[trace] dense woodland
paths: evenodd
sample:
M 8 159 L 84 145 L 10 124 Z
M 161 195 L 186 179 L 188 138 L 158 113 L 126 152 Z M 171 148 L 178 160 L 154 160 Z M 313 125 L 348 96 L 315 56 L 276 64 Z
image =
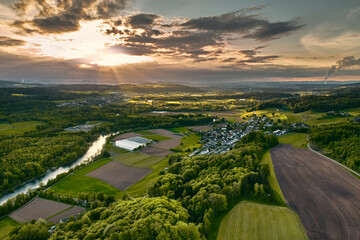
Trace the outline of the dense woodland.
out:
M 318 148 L 322 149 L 332 157 L 338 161 L 355 170 L 359 172 L 360 170 L 360 123 L 342 123 L 340 124 L 330 125 L 326 125 L 318 127 L 311 129 L 310 134 L 310 139 L 313 144 Z

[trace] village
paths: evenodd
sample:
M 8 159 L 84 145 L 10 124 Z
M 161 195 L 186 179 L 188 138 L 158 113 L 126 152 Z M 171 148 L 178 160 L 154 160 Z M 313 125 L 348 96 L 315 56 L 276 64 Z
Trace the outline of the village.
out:
M 306 129 L 310 127 L 306 124 L 301 122 L 288 124 L 286 123 L 272 123 L 268 117 L 262 117 L 255 114 L 247 120 L 249 121 L 243 122 L 229 123 L 221 127 L 217 127 L 210 130 L 204 131 L 198 131 L 202 136 L 202 140 L 203 146 L 189 154 L 188 156 L 202 155 L 207 154 L 218 154 L 226 152 L 232 149 L 239 140 L 243 137 L 249 133 L 253 131 L 264 131 L 265 134 L 272 134 L 276 136 L 280 136 L 285 134 L 295 129 Z

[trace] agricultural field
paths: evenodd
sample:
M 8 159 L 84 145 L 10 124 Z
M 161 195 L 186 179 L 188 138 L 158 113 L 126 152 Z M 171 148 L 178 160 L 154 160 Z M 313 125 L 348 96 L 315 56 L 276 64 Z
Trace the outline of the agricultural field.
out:
M 154 134 L 152 135 L 146 135 L 142 136 L 142 137 L 152 140 L 157 141 L 157 142 L 171 139 L 171 138 L 164 136 Z
M 255 240 L 270 240 L 274 239 L 279 240 L 307 240 L 306 234 L 299 219 L 296 214 L 287 207 L 268 205 L 245 201 L 243 201 L 237 205 L 222 219 L 216 240 L 246 240 L 250 239 Z
M 111 161 L 111 162 L 85 175 L 88 176 L 93 177 L 105 182 L 118 189 L 123 191 L 131 186 L 150 173 L 152 170 L 150 169 L 131 167 L 122 164 L 116 161 Z
M 9 135 L 22 134 L 26 132 L 31 131 L 36 129 L 36 126 L 44 124 L 43 122 L 35 121 L 29 121 L 25 122 L 20 122 L 14 123 L 0 122 L 0 135 Z
M 279 143 L 282 144 L 290 144 L 295 148 L 307 148 L 307 142 L 308 144 L 307 138 L 307 134 L 305 133 L 289 133 L 278 137 Z
M 88 193 L 96 193 L 101 191 L 109 195 L 116 195 L 120 193 L 118 189 L 102 181 L 92 177 L 87 176 L 85 175 L 112 161 L 111 159 L 102 159 L 91 164 L 73 173 L 51 187 L 51 189 L 60 194 L 67 194 L 76 195 L 81 192 Z
M 86 209 L 79 207 L 75 207 L 71 205 L 66 204 L 50 200 L 40 198 L 36 198 L 28 204 L 9 215 L 10 217 L 18 222 L 24 223 L 32 220 L 44 219 L 48 220 L 51 222 L 56 223 L 62 219 L 80 213 Z M 74 209 L 71 212 L 70 209 Z
M 125 192 L 131 196 L 134 197 L 141 197 L 145 196 L 147 191 L 147 187 L 158 178 L 161 171 L 165 171 L 163 170 L 169 165 L 168 158 L 165 158 L 156 164 L 149 168 L 153 170 L 153 171 L 135 184 L 128 188 Z
M 113 160 L 125 165 L 135 167 L 145 168 L 149 168 L 160 161 L 165 157 L 163 156 L 151 156 L 147 154 L 139 152 L 131 152 L 129 153 L 128 153 L 117 156 L 112 157 Z
M 336 163 L 308 149 L 298 148 L 294 148 L 290 145 L 286 144 L 281 144 L 270 151 L 276 175 L 285 198 L 292 209 L 298 214 L 302 221 L 310 239 L 357 239 L 360 234 L 360 215 L 358 214 L 360 206 L 360 184 L 359 180 L 344 168 Z
M 11 231 L 16 227 L 20 225 L 21 224 L 9 217 L 6 217 L 0 220 L 0 239 L 4 240 L 8 240 L 10 238 L 8 237 Z

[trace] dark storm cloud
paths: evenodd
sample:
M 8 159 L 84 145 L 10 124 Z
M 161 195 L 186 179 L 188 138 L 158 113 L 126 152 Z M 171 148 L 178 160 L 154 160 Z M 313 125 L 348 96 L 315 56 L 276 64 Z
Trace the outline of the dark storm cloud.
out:
M 133 28 L 137 28 L 152 27 L 156 19 L 160 18 L 160 16 L 155 14 L 151 14 L 141 13 L 142 14 L 138 14 L 130 16 L 127 21 Z
M 4 36 L 0 36 L 0 47 L 6 47 L 21 46 L 25 44 L 26 42 L 22 40 L 15 39 Z
M 255 31 L 249 34 L 245 35 L 246 38 L 251 38 L 255 39 L 259 41 L 267 41 L 279 38 L 287 35 L 294 31 L 295 31 L 305 26 L 300 24 L 299 25 L 299 20 L 298 18 L 290 21 L 280 22 L 273 23 L 267 22 L 258 27 Z
M 195 29 L 207 31 L 215 31 L 223 33 L 236 33 L 242 35 L 246 38 L 250 38 L 255 39 L 259 41 L 267 41 L 281 37 L 290 33 L 303 27 L 304 25 L 299 24 L 299 18 L 288 21 L 271 23 L 260 15 L 246 15 L 241 11 L 237 11 L 235 12 L 228 13 L 217 16 L 201 17 L 202 18 L 191 19 L 181 25 L 183 27 L 189 29 Z
M 115 15 L 119 11 L 125 8 L 127 0 L 66 0 L 56 1 L 56 4 L 51 4 L 44 0 L 20 0 L 14 4 L 14 8 L 19 16 L 21 17 L 27 13 L 30 9 L 35 8 L 38 12 L 31 20 L 18 20 L 13 23 L 13 25 L 21 29 L 26 33 L 38 32 L 39 33 L 59 33 L 77 31 L 80 27 L 79 23 L 81 20 L 104 19 Z

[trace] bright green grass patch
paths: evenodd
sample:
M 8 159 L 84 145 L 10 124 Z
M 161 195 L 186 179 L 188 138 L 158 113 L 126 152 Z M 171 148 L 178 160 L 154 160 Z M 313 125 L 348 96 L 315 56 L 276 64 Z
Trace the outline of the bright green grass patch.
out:
M 156 164 L 149 169 L 153 169 L 153 171 L 145 177 L 132 186 L 126 190 L 124 191 L 127 193 L 131 196 L 134 197 L 141 197 L 147 195 L 147 189 L 156 179 L 160 177 L 160 172 L 165 170 L 165 168 L 169 165 L 167 157 Z
M 164 156 L 153 156 L 149 157 L 145 159 L 141 160 L 137 162 L 132 165 L 134 167 L 145 168 L 149 168 L 154 165 L 161 161 L 161 160 L 165 158 Z
M 23 134 L 24 132 L 31 131 L 36 129 L 36 126 L 43 124 L 43 122 L 35 121 L 29 121 L 25 122 L 20 122 L 8 124 L 9 123 L 4 123 L 0 124 L 0 135 L 6 135 Z
M 243 201 L 235 206 L 223 219 L 220 226 L 216 240 L 236 240 L 241 239 L 262 240 L 266 239 L 287 240 L 306 240 L 307 238 L 306 234 L 299 219 L 295 213 L 286 207 L 268 205 L 245 201 Z
M 185 152 L 192 151 L 202 146 L 203 145 L 198 142 L 201 140 L 201 136 L 196 134 L 189 134 L 181 139 L 181 144 L 174 148 L 175 151 L 181 152 Z
M 185 127 L 178 127 L 174 128 L 166 129 L 168 130 L 175 133 L 179 134 L 183 134 L 187 132 L 189 132 L 189 130 Z
M 284 144 L 293 144 L 291 145 L 295 148 L 307 148 L 307 142 L 308 142 L 306 138 L 307 134 L 305 133 L 289 133 L 278 137 L 279 143 Z
M 9 239 L 9 235 L 12 230 L 16 227 L 20 225 L 21 224 L 9 217 L 6 217 L 0 220 L 0 239 L 5 240 Z
M 92 177 L 84 176 L 88 173 L 91 172 L 104 165 L 112 161 L 111 159 L 107 158 L 108 159 L 103 159 L 95 162 L 73 173 L 51 187 L 51 189 L 60 194 L 64 194 L 76 195 L 80 192 L 89 193 L 96 193 L 101 191 L 109 195 L 116 195 L 120 193 L 120 191 L 114 187 L 102 181 Z
M 147 135 L 154 135 L 154 133 L 149 131 L 150 130 L 138 130 L 140 131 L 135 131 L 135 133 L 146 136 Z
M 154 135 L 146 135 L 142 137 L 152 140 L 157 141 L 157 142 L 171 139 L 171 138 L 160 135 L 152 134 Z
M 276 175 L 274 171 L 273 165 L 271 157 L 270 150 L 267 150 L 263 155 L 261 160 L 262 164 L 266 164 L 269 165 L 270 173 L 269 177 L 268 175 L 268 180 L 271 187 L 274 192 L 275 196 L 275 197 L 278 201 L 284 205 L 286 205 L 284 196 L 278 183 Z
M 131 166 L 136 163 L 149 157 L 151 156 L 140 152 L 128 152 L 130 153 L 123 154 L 119 156 L 116 156 L 112 157 L 112 159 L 125 165 L 130 166 Z
M 352 115 L 355 116 L 356 116 L 360 115 L 360 107 L 356 108 L 352 108 L 344 110 L 343 112 L 347 112 Z

